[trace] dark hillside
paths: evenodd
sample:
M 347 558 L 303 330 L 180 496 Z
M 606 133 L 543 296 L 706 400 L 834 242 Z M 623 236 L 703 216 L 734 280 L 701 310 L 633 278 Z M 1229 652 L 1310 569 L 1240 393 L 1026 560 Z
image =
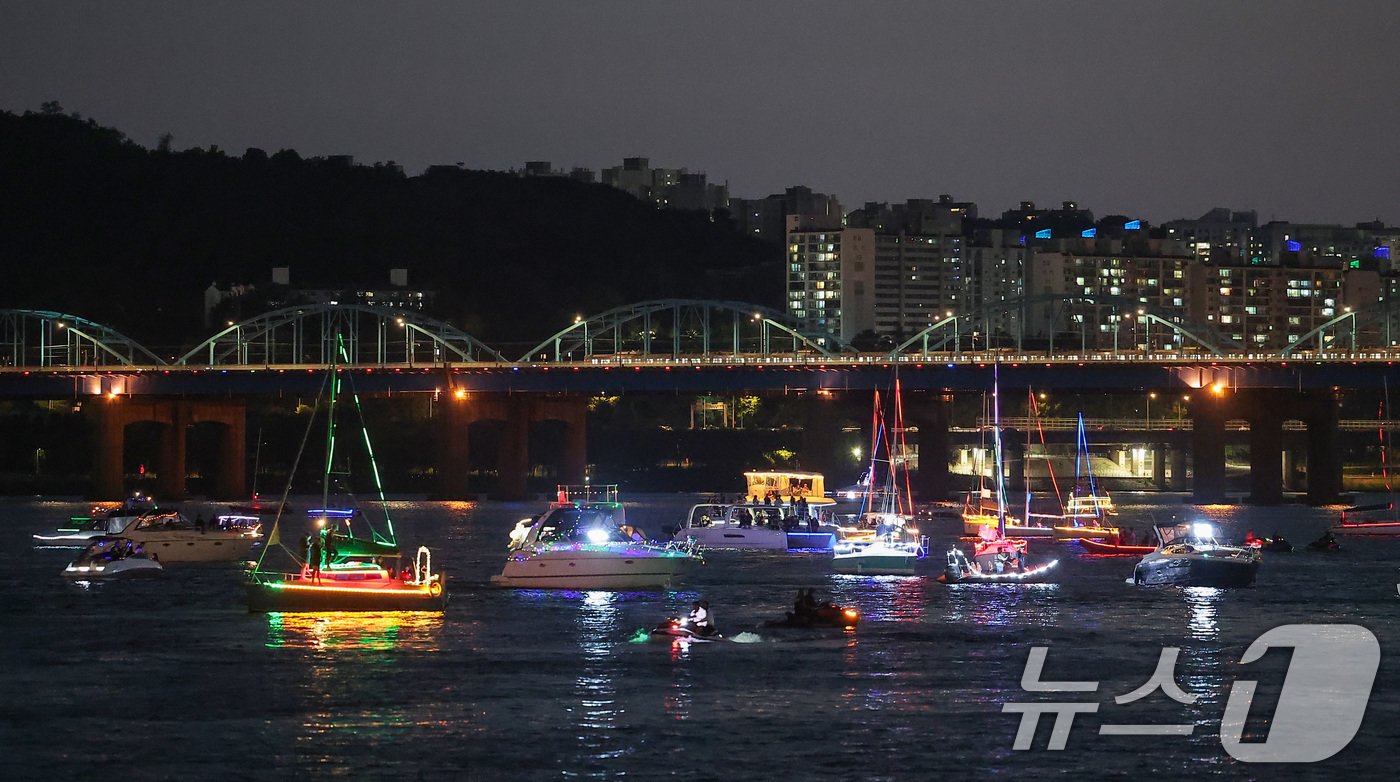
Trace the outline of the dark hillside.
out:
M 390 165 L 359 166 L 282 151 L 268 156 L 257 149 L 233 158 L 216 149 L 147 150 L 110 128 L 54 112 L 0 113 L 0 257 L 9 278 L 0 288 L 0 307 L 62 310 L 113 326 L 159 350 L 172 351 L 208 335 L 201 323 L 203 292 L 211 283 L 250 283 L 265 289 L 272 266 L 290 266 L 293 287 L 385 287 L 389 268 L 407 267 L 412 285 L 439 291 L 435 314 L 461 326 L 489 343 L 512 346 L 542 339 L 582 314 L 644 299 L 666 297 L 725 298 L 781 306 L 781 248 L 740 235 L 703 212 L 659 211 L 611 188 L 556 178 L 522 178 L 499 172 L 440 170 L 409 178 Z

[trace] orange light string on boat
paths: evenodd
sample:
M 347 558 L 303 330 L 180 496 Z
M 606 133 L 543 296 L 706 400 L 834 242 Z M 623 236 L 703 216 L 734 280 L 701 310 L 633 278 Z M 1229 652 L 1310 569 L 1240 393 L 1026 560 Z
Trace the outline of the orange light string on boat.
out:
M 1042 450 L 1045 455 L 1046 466 L 1056 497 L 1057 504 L 1063 509 L 1063 498 L 1054 473 L 1048 449 L 1040 411 L 1033 390 L 1029 390 L 1031 406 Z

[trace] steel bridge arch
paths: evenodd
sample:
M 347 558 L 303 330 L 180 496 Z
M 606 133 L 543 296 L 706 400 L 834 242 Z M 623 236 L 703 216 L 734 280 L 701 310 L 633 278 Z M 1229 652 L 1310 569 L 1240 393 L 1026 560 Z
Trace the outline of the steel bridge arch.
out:
M 343 336 L 350 363 L 382 365 L 433 366 L 448 363 L 508 363 L 498 352 L 455 327 L 412 310 L 354 304 L 321 304 L 281 308 L 226 327 L 176 360 L 176 365 L 227 366 L 328 365 L 338 360 L 337 334 Z
M 1291 342 L 1280 351 L 1283 357 L 1294 356 L 1302 352 L 1322 352 L 1337 350 L 1354 352 L 1372 348 L 1391 349 L 1400 337 L 1400 309 L 1387 299 L 1368 307 L 1356 308 L 1344 307 L 1343 312 L 1329 319 Z M 1333 328 L 1350 322 L 1349 333 L 1343 334 Z M 1317 347 L 1310 349 L 1305 346 L 1315 339 Z M 1329 339 L 1328 332 L 1333 331 Z
M 1128 316 L 1135 314 L 1147 320 L 1149 331 L 1153 323 L 1166 328 L 1180 337 L 1188 339 L 1217 356 L 1224 356 L 1222 346 L 1243 350 L 1242 346 L 1221 334 L 1214 326 L 1173 321 L 1146 304 L 1126 297 L 1081 295 L 1039 294 L 1000 301 L 981 308 L 975 313 L 967 315 L 950 314 L 895 346 L 887 356 L 892 360 L 897 359 L 912 347 L 919 344 L 918 354 L 926 356 L 932 351 L 943 350 L 951 340 L 954 344 L 952 352 L 961 352 L 962 334 L 982 332 L 992 336 L 995 317 L 1019 312 L 1021 316 L 1017 321 L 1021 330 L 1013 335 L 1017 342 L 1017 350 L 1021 351 L 1025 338 L 1024 330 L 1028 312 L 1033 308 L 1050 307 L 1042 321 L 1057 325 L 1062 316 L 1069 314 L 1069 308 L 1075 304 L 1114 308 L 1115 325 L 1118 313 Z M 1053 324 L 1049 332 L 1047 351 L 1053 353 L 1056 329 Z M 1086 333 L 1081 336 L 1082 342 L 1088 342 Z
M 20 309 L 0 309 L 0 365 L 19 367 L 37 367 L 164 366 L 165 362 L 141 344 L 110 327 L 70 314 L 51 311 Z
M 774 355 L 774 340 L 791 349 L 782 352 L 834 355 L 831 350 L 857 352 L 849 344 L 834 335 L 804 333 L 793 318 L 772 308 L 743 302 L 714 300 L 660 299 L 625 305 L 575 321 L 534 347 L 519 359 L 521 364 L 536 361 L 562 361 L 578 352 L 584 361 L 599 355 L 616 356 L 628 354 L 644 356 L 665 355 L 675 358 L 685 355 L 737 357 L 746 354 Z M 660 343 L 669 343 L 670 352 L 657 352 L 653 349 Z M 664 329 L 668 317 L 671 328 L 668 336 L 657 330 Z M 726 341 L 728 346 L 721 351 L 716 347 Z M 723 335 L 717 329 L 729 328 Z M 611 352 L 598 351 L 599 346 Z

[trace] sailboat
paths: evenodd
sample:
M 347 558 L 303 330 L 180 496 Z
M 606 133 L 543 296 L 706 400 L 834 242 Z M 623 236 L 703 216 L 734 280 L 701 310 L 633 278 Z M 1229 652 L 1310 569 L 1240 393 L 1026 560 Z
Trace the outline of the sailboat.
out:
M 1054 527 L 1056 538 L 1069 539 L 1107 537 L 1117 538 L 1119 529 L 1105 523 L 1105 517 L 1117 513 L 1114 503 L 1106 490 L 1100 493 L 1094 478 L 1083 417 L 1080 412 L 1078 420 L 1075 488 L 1071 497 L 1065 502 L 1064 515 L 1069 524 Z
M 990 417 L 994 420 L 992 429 L 995 453 L 993 489 L 986 486 L 985 471 L 979 469 L 979 485 L 975 500 L 971 492 L 966 499 L 962 513 L 964 535 L 981 536 L 988 530 L 1001 530 L 1001 534 L 1019 538 L 1054 538 L 1054 528 L 1044 521 L 1047 517 L 1041 514 L 1032 514 L 1030 505 L 1029 470 L 1024 470 L 1026 485 L 1025 522 L 1010 514 L 1004 484 L 1004 465 L 1001 448 L 997 390 L 993 390 L 991 415 L 984 409 L 983 421 Z M 982 431 L 984 442 L 988 430 L 984 427 Z
M 367 431 L 359 396 L 351 387 L 348 394 L 358 418 L 365 455 L 371 468 L 384 528 L 379 530 L 358 507 L 331 506 L 333 476 L 348 476 L 348 471 L 336 472 L 337 442 L 337 411 L 343 379 L 337 362 L 327 372 L 264 550 L 248 575 L 247 588 L 249 611 L 259 612 L 382 611 L 443 611 L 448 598 L 442 573 L 434 571 L 430 549 L 421 546 L 411 557 L 405 558 L 399 547 Z M 295 551 L 282 542 L 283 526 L 290 526 L 286 500 L 322 406 L 322 397 L 327 398 L 321 505 L 306 512 L 312 527 Z M 342 336 L 337 333 L 338 359 L 349 363 Z
M 987 525 L 978 528 L 979 539 L 974 543 L 971 560 L 962 550 L 955 547 L 948 551 L 945 572 L 937 578 L 946 584 L 965 583 L 1018 583 L 1043 581 L 1059 560 L 1036 566 L 1029 566 L 1026 561 L 1027 541 L 1025 537 L 1008 537 L 1014 534 L 1007 523 L 1008 517 L 1004 481 L 997 372 L 995 365 L 992 398 L 994 461 L 994 471 L 996 478 L 996 506 L 995 526 Z
M 833 561 L 837 573 L 867 575 L 914 575 L 916 562 L 926 557 L 926 540 L 913 525 L 915 512 L 908 475 L 908 451 L 904 439 L 905 428 L 900 383 L 895 377 L 893 396 L 893 427 L 886 427 L 886 418 L 879 391 L 875 391 L 872 430 L 870 474 L 872 478 L 866 492 L 859 527 L 871 532 L 870 537 L 844 539 L 835 543 Z M 875 478 L 884 475 L 883 485 L 877 490 Z
M 1397 513 L 1394 492 L 1388 470 L 1388 439 L 1384 423 L 1388 416 L 1388 383 L 1386 383 L 1384 400 L 1378 409 L 1378 418 L 1381 422 L 1378 426 L 1379 448 L 1382 478 L 1387 498 L 1387 502 L 1348 507 L 1343 509 L 1337 522 L 1327 531 L 1332 535 L 1365 536 L 1400 536 L 1400 517 Z

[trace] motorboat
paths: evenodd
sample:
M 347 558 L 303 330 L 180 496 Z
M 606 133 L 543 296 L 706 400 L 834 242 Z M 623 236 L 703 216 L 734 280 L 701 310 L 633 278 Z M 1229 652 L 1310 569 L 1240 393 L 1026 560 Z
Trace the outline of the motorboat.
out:
M 300 463 L 300 453 L 288 476 L 288 487 L 257 560 L 247 574 L 246 589 L 250 612 L 405 611 L 444 611 L 448 598 L 445 576 L 435 569 L 430 549 L 421 545 L 410 558 L 401 552 L 371 445 L 360 397 L 353 389 L 353 375 L 342 371 L 341 363 L 349 360 L 342 333 L 334 334 L 336 353 L 307 424 L 304 442 L 318 424 L 319 412 L 324 409 L 325 460 L 321 468 L 321 506 L 307 510 L 308 532 L 293 527 L 285 502 Z M 363 457 L 368 461 L 378 504 L 373 521 L 360 505 L 330 503 L 332 484 L 348 479 L 346 454 L 337 454 L 337 428 L 358 425 L 360 437 L 339 438 L 345 442 L 363 444 Z M 356 414 L 337 421 L 338 398 L 348 396 Z M 290 547 L 282 541 L 284 531 L 301 545 Z M 342 384 L 350 386 L 343 394 Z
M 163 571 L 162 564 L 156 557 L 146 552 L 139 543 L 127 538 L 117 537 L 102 537 L 91 540 L 75 560 L 66 567 L 62 574 L 65 578 L 76 581 L 116 580 L 159 576 Z
M 97 538 L 113 536 L 119 536 L 138 519 L 144 515 L 157 512 L 157 505 L 147 496 L 138 494 L 125 500 L 118 506 L 95 506 L 87 516 L 70 517 L 68 525 L 32 535 L 33 545 L 40 548 L 82 548 Z
M 492 585 L 511 588 L 601 590 L 638 589 L 664 589 L 700 559 L 693 544 L 673 542 L 664 546 L 652 545 L 628 535 L 623 529 L 627 526 L 624 507 L 617 499 L 617 486 L 589 487 L 590 494 L 574 499 L 568 489 L 560 488 L 565 501 L 555 503 L 538 517 L 521 521 L 511 533 L 507 558 L 501 573 L 491 578 Z M 601 498 L 590 493 L 603 491 Z
M 742 549 L 787 550 L 788 538 L 784 526 L 784 516 L 781 508 L 769 505 L 744 505 L 698 504 L 693 506 L 682 525 L 671 537 L 677 542 L 691 541 L 701 546 L 712 549 Z
M 1166 585 L 1220 587 L 1248 586 L 1254 582 L 1261 560 L 1259 552 L 1251 548 L 1226 545 L 1217 542 L 1213 525 L 1203 522 L 1182 522 L 1158 525 L 1156 529 L 1159 544 L 1155 551 L 1147 554 L 1136 564 L 1131 582 L 1140 585 Z
M 1343 510 L 1337 523 L 1331 526 L 1328 531 L 1333 535 L 1360 536 L 1400 536 L 1400 518 L 1396 514 L 1394 502 L 1377 504 L 1350 507 Z
M 163 563 L 210 562 L 230 562 L 247 560 L 253 545 L 262 539 L 262 521 L 260 517 L 231 514 L 217 516 L 206 523 L 200 518 L 193 521 L 180 512 L 173 511 L 164 513 L 146 513 L 135 520 L 119 534 L 143 545 L 146 551 L 157 554 Z
M 940 583 L 951 584 L 975 583 L 998 584 L 1037 583 L 1046 581 L 1058 564 L 1058 559 L 1035 565 L 1028 565 L 1025 557 L 1027 540 L 1019 538 L 994 537 L 981 539 L 974 546 L 974 552 L 970 559 L 962 549 L 952 548 L 947 552 L 945 571 L 936 578 Z

